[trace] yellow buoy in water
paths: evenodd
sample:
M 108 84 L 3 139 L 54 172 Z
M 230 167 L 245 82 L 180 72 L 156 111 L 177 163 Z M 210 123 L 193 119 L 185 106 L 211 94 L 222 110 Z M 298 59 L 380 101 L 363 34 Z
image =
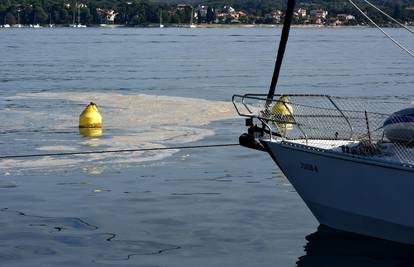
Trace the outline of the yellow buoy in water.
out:
M 102 135 L 102 128 L 79 128 L 79 131 L 80 135 L 87 137 L 97 137 Z
M 272 109 L 272 113 L 277 121 L 275 125 L 282 130 L 289 130 L 293 128 L 291 123 L 293 120 L 292 118 L 293 110 L 292 106 L 289 104 L 289 100 L 287 96 L 281 96 Z
M 81 114 L 79 118 L 79 126 L 80 134 L 84 136 L 98 136 L 102 135 L 102 117 L 95 103 L 91 102 L 84 110 Z

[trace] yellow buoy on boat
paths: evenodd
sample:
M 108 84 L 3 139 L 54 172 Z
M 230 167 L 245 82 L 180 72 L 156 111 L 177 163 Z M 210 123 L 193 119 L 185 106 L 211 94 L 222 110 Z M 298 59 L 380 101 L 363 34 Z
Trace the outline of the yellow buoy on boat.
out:
M 98 136 L 102 135 L 102 117 L 95 103 L 91 102 L 91 103 L 87 105 L 83 112 L 81 114 L 79 118 L 79 124 L 80 134 L 84 136 Z
M 293 121 L 292 117 L 293 111 L 293 107 L 289 104 L 289 100 L 287 96 L 281 96 L 272 109 L 272 113 L 274 116 L 277 122 L 274 124 L 282 130 L 289 130 L 293 128 L 291 123 L 289 123 Z
M 272 109 L 272 113 L 275 115 L 291 115 L 291 114 L 293 110 L 291 105 L 289 104 L 289 100 L 287 96 L 281 96 Z

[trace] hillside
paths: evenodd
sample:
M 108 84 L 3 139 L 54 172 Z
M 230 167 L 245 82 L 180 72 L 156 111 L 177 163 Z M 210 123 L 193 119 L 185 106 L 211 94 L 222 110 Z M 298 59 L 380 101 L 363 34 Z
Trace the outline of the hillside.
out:
M 74 24 L 109 24 L 142 25 L 159 22 L 161 15 L 163 23 L 179 24 L 192 22 L 199 23 L 235 23 L 274 24 L 281 23 L 286 2 L 282 0 L 130 0 L 124 1 L 112 0 L 0 0 L 0 24 L 12 25 L 17 24 L 61 24 L 65 25 Z M 302 14 L 297 15 L 294 23 L 304 24 L 341 25 L 348 25 L 363 24 L 367 21 L 345 0 L 301 0 L 296 6 L 306 11 Z M 373 0 L 372 2 L 389 14 L 404 23 L 414 24 L 414 0 L 397 0 L 385 1 Z M 366 4 L 361 0 L 356 1 L 363 10 L 367 11 L 376 22 L 383 25 L 390 25 L 383 15 Z M 194 17 L 191 20 L 191 13 Z

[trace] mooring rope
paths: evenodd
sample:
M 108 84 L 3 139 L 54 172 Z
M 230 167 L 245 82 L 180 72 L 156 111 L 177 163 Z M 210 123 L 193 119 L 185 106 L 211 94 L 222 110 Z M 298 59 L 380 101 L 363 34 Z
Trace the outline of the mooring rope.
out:
M 68 152 L 52 153 L 32 154 L 14 155 L 10 155 L 0 156 L 0 159 L 7 159 L 24 158 L 36 157 L 59 156 L 64 156 L 81 155 L 96 154 L 119 153 L 137 152 L 154 151 L 168 150 L 181 149 L 186 149 L 207 148 L 222 147 L 239 146 L 239 143 L 229 143 L 227 144 L 222 144 L 202 145 L 184 146 L 164 147 L 146 148 L 128 149 L 110 150 L 90 151 Z
M 379 26 L 366 14 L 351 0 L 348 1 L 366 18 L 378 29 L 387 37 L 392 41 L 399 47 L 408 54 L 412 57 L 414 58 L 414 53 L 413 53 L 402 45 L 397 41 L 393 38 Z

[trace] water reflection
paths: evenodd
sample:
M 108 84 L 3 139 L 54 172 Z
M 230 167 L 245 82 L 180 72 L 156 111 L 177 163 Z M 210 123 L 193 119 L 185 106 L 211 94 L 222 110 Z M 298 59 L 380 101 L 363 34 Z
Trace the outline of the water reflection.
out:
M 389 266 L 414 266 L 414 246 L 401 244 L 397 243 L 368 237 L 336 230 L 325 226 L 319 226 L 317 232 L 311 234 L 306 237 L 308 242 L 305 246 L 306 255 L 300 257 L 297 263 L 297 267 L 333 266 L 374 267 Z

